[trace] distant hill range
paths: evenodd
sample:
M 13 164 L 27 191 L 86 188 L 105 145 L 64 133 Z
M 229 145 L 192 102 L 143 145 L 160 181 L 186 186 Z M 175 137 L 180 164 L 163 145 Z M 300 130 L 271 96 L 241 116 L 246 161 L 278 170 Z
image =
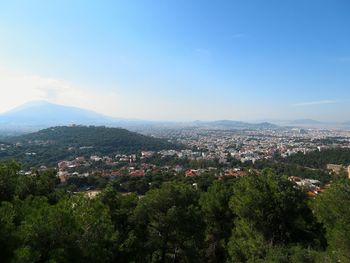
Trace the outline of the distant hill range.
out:
M 303 127 L 337 127 L 350 128 L 350 122 L 340 123 L 330 123 L 318 121 L 310 119 L 302 119 L 291 121 L 274 121 L 275 124 L 268 122 L 250 123 L 241 121 L 227 120 L 208 121 L 168 122 L 140 120 L 117 118 L 110 117 L 93 111 L 74 107 L 59 105 L 43 101 L 33 101 L 25 104 L 5 113 L 0 114 L 0 135 L 8 135 L 28 133 L 55 126 L 63 126 L 75 124 L 78 125 L 92 125 L 114 127 L 120 127 L 143 133 L 148 130 L 151 134 L 153 128 L 185 128 L 192 127 L 197 128 L 231 130 L 254 129 L 274 129 L 282 126 Z
M 183 146 L 171 143 L 166 140 L 143 135 L 120 128 L 111 128 L 92 126 L 74 126 L 70 127 L 66 126 L 59 126 L 46 129 L 33 133 L 3 139 L 2 142 L 10 146 L 6 151 L 0 151 L 0 159 L 8 159 L 13 158 L 20 161 L 34 166 L 40 164 L 55 165 L 59 161 L 65 159 L 74 158 L 78 156 L 88 156 L 93 154 L 104 155 L 113 155 L 119 153 L 125 154 L 136 153 L 145 150 L 156 151 L 166 149 L 179 149 Z
M 134 130 L 138 130 L 138 131 L 144 127 L 186 127 L 191 126 L 208 128 L 213 129 L 238 129 L 261 128 L 273 128 L 278 126 L 267 122 L 261 123 L 249 123 L 238 121 L 224 120 L 204 122 L 206 121 L 184 122 L 160 122 L 124 119 L 120 118 L 114 118 L 97 113 L 96 112 L 79 108 L 60 105 L 55 104 L 44 101 L 33 101 L 20 106 L 12 110 L 2 114 L 0 114 L 0 131 L 23 132 L 33 132 L 42 129 L 54 126 L 60 126 L 76 124 L 77 125 L 103 125 L 111 127 L 121 127 Z
M 342 122 L 331 122 L 321 121 L 310 119 L 298 119 L 300 120 L 295 120 L 288 123 L 287 122 L 287 126 L 303 127 L 316 128 L 349 128 L 350 125 L 350 121 L 341 123 Z
M 212 121 L 208 122 L 200 121 L 193 122 L 194 126 L 212 129 L 225 129 L 229 130 L 234 129 L 271 129 L 280 127 L 276 125 L 268 122 L 254 123 L 249 123 L 240 121 L 224 120 L 220 120 L 216 121 Z

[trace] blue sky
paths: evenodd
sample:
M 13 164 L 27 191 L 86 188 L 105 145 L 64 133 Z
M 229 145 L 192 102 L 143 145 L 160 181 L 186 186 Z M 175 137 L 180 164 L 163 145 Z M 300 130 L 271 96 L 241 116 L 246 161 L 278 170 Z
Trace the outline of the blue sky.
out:
M 227 1 L 187 0 L 64 1 L 30 1 L 2 0 L 0 4 L 0 84 L 3 100 L 0 111 L 5 111 L 28 100 L 43 99 L 62 104 L 88 108 L 117 117 L 162 120 L 228 119 L 245 120 L 268 120 L 309 118 L 341 121 L 350 120 L 350 2 L 346 0 L 234 0 Z

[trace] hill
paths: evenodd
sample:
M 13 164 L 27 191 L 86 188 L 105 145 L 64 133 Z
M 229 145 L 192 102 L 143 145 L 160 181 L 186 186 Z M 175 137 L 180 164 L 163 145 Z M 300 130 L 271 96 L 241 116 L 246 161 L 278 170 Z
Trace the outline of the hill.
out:
M 350 164 L 350 148 L 335 148 L 333 149 L 327 149 L 320 151 L 316 151 L 310 152 L 305 155 L 300 152 L 294 155 L 292 155 L 286 158 L 282 161 L 290 164 L 294 164 L 305 167 L 320 169 L 326 169 L 327 164 L 336 164 L 340 165 L 349 166 Z
M 249 123 L 240 121 L 226 120 L 220 120 L 216 121 L 212 121 L 208 122 L 198 121 L 194 122 L 195 125 L 199 127 L 205 128 L 216 129 L 263 129 L 278 128 L 278 126 L 274 124 L 266 122 L 258 123 Z
M 59 126 L 41 130 L 37 132 L 19 136 L 3 139 L 3 143 L 7 145 L 8 149 L 0 152 L 0 158 L 14 158 L 20 161 L 33 165 L 38 165 L 43 164 L 50 165 L 54 165 L 59 161 L 68 158 L 72 158 L 80 155 L 87 156 L 94 154 L 108 155 L 120 153 L 135 153 L 144 150 L 151 150 L 155 151 L 165 149 L 175 149 L 181 147 L 165 140 L 151 137 L 132 132 L 119 128 L 111 128 L 91 126 L 74 126 L 70 127 L 66 126 Z

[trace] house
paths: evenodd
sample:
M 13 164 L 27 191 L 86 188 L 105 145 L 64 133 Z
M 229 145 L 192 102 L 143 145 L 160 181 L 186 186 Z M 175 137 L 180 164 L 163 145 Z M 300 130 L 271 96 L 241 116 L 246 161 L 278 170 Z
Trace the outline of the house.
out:
M 327 164 L 327 170 L 330 170 L 335 173 L 339 173 L 341 170 L 345 168 L 345 167 L 341 165 L 331 164 Z
M 110 174 L 112 177 L 123 176 L 124 174 L 118 171 L 113 171 L 115 172 L 111 172 Z
M 148 158 L 153 156 L 154 154 L 154 152 L 152 151 L 143 151 L 142 150 L 141 155 L 143 158 Z
M 178 165 L 176 165 L 174 169 L 175 173 L 176 171 L 177 173 L 182 172 L 183 168 L 182 166 Z
M 298 183 L 296 182 L 301 182 L 302 179 L 300 177 L 294 176 L 290 176 L 288 179 L 293 182 Z
M 135 170 L 131 172 L 130 171 L 129 176 L 136 177 L 141 177 L 145 176 L 145 174 L 144 170 Z
M 226 170 L 224 175 L 226 176 L 235 177 L 243 177 L 247 175 L 248 174 L 244 171 L 240 169 L 236 168 L 234 169 L 232 169 Z
M 349 180 L 350 178 L 350 165 L 346 167 L 347 166 L 332 164 L 327 164 L 327 170 L 329 170 L 337 174 L 341 172 L 343 170 L 345 170 L 347 172 Z
M 189 171 L 188 169 L 185 173 L 185 176 L 188 177 L 192 177 L 199 176 L 199 170 L 191 169 Z

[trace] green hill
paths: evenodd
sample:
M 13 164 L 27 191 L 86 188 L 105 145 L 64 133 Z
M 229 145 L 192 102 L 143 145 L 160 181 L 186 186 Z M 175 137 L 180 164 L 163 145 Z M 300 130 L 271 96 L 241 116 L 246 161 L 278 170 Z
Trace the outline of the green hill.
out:
M 53 165 L 61 160 L 74 157 L 81 155 L 86 156 L 93 154 L 110 155 L 120 153 L 125 154 L 138 152 L 144 150 L 150 150 L 155 151 L 165 149 L 176 149 L 180 147 L 165 140 L 151 137 L 132 132 L 119 128 L 111 128 L 91 126 L 73 126 L 71 127 L 63 126 L 45 129 L 34 133 L 8 138 L 2 141 L 9 146 L 7 149 L 0 152 L 0 158 L 5 159 L 14 158 L 25 163 L 32 165 Z

